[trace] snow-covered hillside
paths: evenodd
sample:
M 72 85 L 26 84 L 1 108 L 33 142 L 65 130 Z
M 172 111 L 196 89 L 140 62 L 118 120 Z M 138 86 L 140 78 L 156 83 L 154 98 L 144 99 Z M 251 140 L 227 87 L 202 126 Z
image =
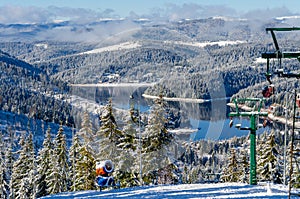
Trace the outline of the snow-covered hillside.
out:
M 142 46 L 137 42 L 123 42 L 125 43 L 121 43 L 117 45 L 107 46 L 108 47 L 99 48 L 89 51 L 81 53 L 79 54 L 88 54 L 99 53 L 107 51 L 113 51 L 127 49 L 136 48 Z
M 150 186 L 130 188 L 126 188 L 117 190 L 93 191 L 72 192 L 68 193 L 61 193 L 61 194 L 44 197 L 50 199 L 67 199 L 72 198 L 76 199 L 83 198 L 149 198 L 248 198 L 246 199 L 253 198 L 265 199 L 272 198 L 284 199 L 288 198 L 287 187 L 280 185 L 268 184 L 254 185 L 256 186 L 251 185 L 236 183 L 220 183 L 216 184 L 192 184 L 172 185 Z M 296 198 L 295 196 L 290 198 Z

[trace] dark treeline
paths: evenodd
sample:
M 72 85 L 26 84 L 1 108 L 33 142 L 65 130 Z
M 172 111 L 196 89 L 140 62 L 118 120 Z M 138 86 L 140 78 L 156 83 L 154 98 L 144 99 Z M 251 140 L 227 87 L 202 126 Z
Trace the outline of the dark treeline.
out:
M 25 114 L 29 117 L 37 119 L 41 119 L 48 122 L 53 121 L 57 123 L 61 121 L 67 122 L 71 126 L 73 123 L 71 116 L 71 106 L 65 101 L 67 95 L 63 94 L 68 91 L 66 84 L 60 81 L 54 80 L 44 74 L 39 70 L 24 62 L 14 58 L 6 54 L 2 53 L 0 59 L 1 78 L 0 79 L 1 86 L 0 91 L 0 109 L 6 111 L 13 112 L 19 114 Z

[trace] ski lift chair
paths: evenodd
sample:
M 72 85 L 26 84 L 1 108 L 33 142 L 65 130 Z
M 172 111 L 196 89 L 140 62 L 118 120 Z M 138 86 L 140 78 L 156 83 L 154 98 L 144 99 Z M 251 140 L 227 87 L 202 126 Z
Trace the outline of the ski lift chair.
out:
M 262 91 L 262 93 L 263 97 L 268 98 L 272 96 L 275 92 L 275 89 L 273 84 L 270 84 L 272 85 L 265 86 Z

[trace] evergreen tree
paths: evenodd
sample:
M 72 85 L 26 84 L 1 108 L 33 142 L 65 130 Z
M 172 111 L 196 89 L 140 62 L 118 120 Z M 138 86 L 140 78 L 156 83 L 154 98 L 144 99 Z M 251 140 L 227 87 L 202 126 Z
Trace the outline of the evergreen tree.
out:
M 54 141 L 54 152 L 52 157 L 51 158 L 51 162 L 52 172 L 49 177 L 47 182 L 48 186 L 48 190 L 49 194 L 64 192 L 69 190 L 70 181 L 69 176 L 69 166 L 67 150 L 66 145 L 66 140 L 64 132 L 62 125 L 60 125 L 60 127 L 56 137 Z
M 4 147 L 3 142 L 2 135 L 0 135 L 0 198 L 7 198 L 7 194 L 8 192 L 7 187 L 8 189 L 8 184 L 6 180 L 5 160 Z
M 34 148 L 33 147 L 32 134 L 30 133 L 28 138 L 25 140 L 23 135 L 19 143 L 21 147 L 21 148 L 18 153 L 19 153 L 19 157 L 18 158 L 13 165 L 12 176 L 11 192 L 10 195 L 11 198 L 34 198 L 35 196 L 34 184 L 35 166 Z
M 138 131 L 136 130 L 142 128 L 141 125 L 141 121 L 140 116 L 141 118 L 139 111 L 135 110 L 133 106 L 129 109 L 129 114 L 127 118 L 126 116 L 126 124 L 123 129 L 123 135 L 124 136 L 120 137 L 118 147 L 123 149 L 126 150 L 132 151 L 136 151 L 138 147 L 137 146 Z
M 29 164 L 28 173 L 28 178 L 27 178 L 30 189 L 30 198 L 36 199 L 36 189 L 35 176 L 37 175 L 37 171 L 36 169 L 37 165 L 36 161 L 35 152 L 33 141 L 33 136 L 31 132 L 29 135 L 29 136 L 27 144 L 28 144 L 28 156 L 29 154 L 28 160 Z
M 47 184 L 48 188 L 47 191 L 49 194 L 53 194 L 58 193 L 65 191 L 63 188 L 62 183 L 60 179 L 61 175 L 60 170 L 60 166 L 58 162 L 58 160 L 53 154 L 51 157 L 51 173 L 47 178 Z
M 263 155 L 265 146 L 265 142 L 266 143 L 268 138 L 267 131 L 264 132 L 264 133 L 258 136 L 257 143 L 256 151 L 257 153 L 257 181 L 263 181 L 265 180 L 261 178 L 264 176 L 261 176 L 259 172 L 260 168 L 260 159 Z
M 244 149 L 241 153 L 241 159 L 239 161 L 239 170 L 241 171 L 241 175 L 239 176 L 239 180 L 237 181 L 244 183 L 250 182 L 249 181 L 249 166 L 250 168 L 249 162 L 249 158 L 248 160 L 249 155 Z
M 138 144 L 138 133 L 137 129 L 140 128 L 140 119 L 137 118 L 140 117 L 139 113 L 135 110 L 133 106 L 129 109 L 129 114 L 126 120 L 126 124 L 123 129 L 124 136 L 120 138 L 120 142 L 118 145 L 119 148 L 121 148 L 120 153 L 121 160 L 115 165 L 116 169 L 116 173 L 117 179 L 120 183 L 122 187 L 130 187 L 139 185 L 140 183 L 138 180 L 139 170 L 139 166 L 140 166 L 139 162 L 140 160 Z
M 7 198 L 7 196 L 8 190 L 6 189 L 8 184 L 7 183 L 5 180 L 5 167 L 3 163 L 4 161 L 1 157 L 0 160 L 0 198 Z
M 300 163 L 299 165 L 300 159 L 300 152 L 299 154 L 300 148 L 300 143 L 294 142 L 293 155 L 292 157 L 290 156 L 288 156 L 287 160 L 287 165 L 288 175 L 291 175 L 291 179 L 290 184 L 291 182 L 291 187 L 298 188 L 300 188 Z M 288 149 L 289 153 L 289 155 L 291 155 L 291 141 L 290 141 Z M 291 157 L 292 159 L 292 165 L 291 164 Z M 292 167 L 291 169 L 291 165 Z
M 148 124 L 147 125 L 144 133 L 146 136 L 146 138 L 144 142 L 143 147 L 146 151 L 144 152 L 148 152 L 157 151 L 163 149 L 163 147 L 169 144 L 173 139 L 173 134 L 169 133 L 166 127 L 168 122 L 166 116 L 165 106 L 166 106 L 162 96 L 160 95 L 158 99 L 155 100 L 155 103 L 153 107 L 149 116 Z
M 77 162 L 76 163 L 76 173 L 75 177 L 76 181 L 76 188 L 79 190 L 91 190 L 95 189 L 95 167 L 96 165 L 95 160 L 92 153 L 91 154 L 91 149 L 88 145 L 84 145 L 80 148 L 79 155 L 80 153 L 79 158 Z
M 10 134 L 9 139 L 9 143 L 7 147 L 6 146 L 5 161 L 5 165 L 6 171 L 5 176 L 5 180 L 7 184 L 7 186 L 6 190 L 8 191 L 7 193 L 7 197 L 8 199 L 11 194 L 12 180 L 11 181 L 12 175 L 13 164 L 15 160 L 15 159 L 13 151 L 14 141 L 14 133 L 10 128 L 9 131 Z
M 69 151 L 70 157 L 70 172 L 71 186 L 71 190 L 74 191 L 78 190 L 78 180 L 76 177 L 77 172 L 78 174 L 77 168 L 76 166 L 80 156 L 79 152 L 81 145 L 79 139 L 79 135 L 77 134 L 75 134 L 73 138 L 72 144 Z
M 94 132 L 92 126 L 92 125 L 89 114 L 87 111 L 85 111 L 83 117 L 81 126 L 82 126 L 78 133 L 81 138 L 83 138 L 83 141 L 85 144 L 86 145 L 92 146 L 95 140 L 94 141 L 95 137 Z
M 119 143 L 121 136 L 122 138 L 122 133 L 118 128 L 113 112 L 112 104 L 112 100 L 110 99 L 103 112 L 100 119 L 101 121 L 101 125 L 97 133 L 97 134 L 99 141 L 99 151 L 97 155 L 99 159 L 106 160 L 106 159 L 110 159 L 114 162 L 118 162 L 115 160 L 119 157 L 119 152 L 117 146 Z
M 91 190 L 95 189 L 95 160 L 93 155 L 92 150 L 89 145 L 83 142 L 82 145 L 79 140 L 79 136 L 76 134 L 73 141 L 73 144 L 70 149 L 70 157 L 72 168 L 72 172 L 71 170 L 72 176 L 72 189 L 73 191 L 78 190 Z
M 230 154 L 229 160 L 228 161 L 228 165 L 224 167 L 223 174 L 221 179 L 225 182 L 238 182 L 240 177 L 241 173 L 238 168 L 238 161 L 236 153 L 236 149 L 231 149 Z
M 43 144 L 43 146 L 39 153 L 37 160 L 38 167 L 37 168 L 36 187 L 36 197 L 41 197 L 49 194 L 47 190 L 48 188 L 47 181 L 47 177 L 50 176 L 51 170 L 50 166 L 51 164 L 51 157 L 53 154 L 53 146 L 51 135 L 51 131 L 50 126 L 49 126 L 46 132 L 45 138 Z
M 282 182 L 281 177 L 282 179 L 280 166 L 281 166 L 280 160 L 280 156 L 278 151 L 278 147 L 275 138 L 274 131 L 271 131 L 270 135 L 269 135 L 267 140 L 263 146 L 262 149 L 262 153 L 258 160 L 258 172 L 262 180 L 267 181 L 271 181 L 275 183 L 280 183 Z
M 188 170 L 189 172 L 188 165 L 184 164 L 183 168 L 182 177 L 182 182 L 185 184 L 190 183 L 189 178 L 189 174 Z
M 158 99 L 156 100 L 154 105 L 150 113 L 148 123 L 143 134 L 143 173 L 147 175 L 149 180 L 145 183 L 150 183 L 151 180 L 153 180 L 151 176 L 159 170 L 157 169 L 163 168 L 168 165 L 172 162 L 172 157 L 169 152 L 170 148 L 170 144 L 174 139 L 173 134 L 169 133 L 166 127 L 168 122 L 166 118 L 165 104 L 162 96 L 160 95 Z
M 75 183 L 73 187 L 74 188 L 81 190 L 90 190 L 95 189 L 95 182 L 94 184 L 95 178 L 95 152 L 92 147 L 94 146 L 95 142 L 95 136 L 89 114 L 87 111 L 85 111 L 83 117 L 81 128 L 78 134 L 82 139 L 82 140 L 81 144 L 79 138 L 77 142 L 78 142 L 76 149 L 77 150 L 75 155 L 78 154 L 75 158 L 76 161 L 72 161 L 74 168 L 75 173 L 74 174 Z

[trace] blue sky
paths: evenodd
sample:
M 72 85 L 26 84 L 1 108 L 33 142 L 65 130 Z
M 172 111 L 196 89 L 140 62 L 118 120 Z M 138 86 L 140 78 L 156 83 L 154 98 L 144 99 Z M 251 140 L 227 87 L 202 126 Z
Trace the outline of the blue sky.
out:
M 65 20 L 80 22 L 85 23 L 89 21 L 96 21 L 105 18 L 117 18 L 121 17 L 134 19 L 141 18 L 148 18 L 154 21 L 164 20 L 171 21 L 177 21 L 183 19 L 205 18 L 215 16 L 219 16 L 248 18 L 254 18 L 260 20 L 264 20 L 268 18 L 296 15 L 300 15 L 300 0 L 254 0 L 250 1 L 240 0 L 0 0 L 0 23 L 6 24 L 11 23 L 41 23 Z
M 234 9 L 238 12 L 247 12 L 251 10 L 260 9 L 269 9 L 287 7 L 292 13 L 300 13 L 300 0 L 253 0 L 249 1 L 241 0 L 13 0 L 0 0 L 0 6 L 14 5 L 21 6 L 35 6 L 45 8 L 52 5 L 59 7 L 86 8 L 101 11 L 108 9 L 112 9 L 114 13 L 124 17 L 128 15 L 132 11 L 139 15 L 143 14 L 147 14 L 156 9 L 161 8 L 167 9 L 169 7 L 167 5 L 171 3 L 180 6 L 184 4 L 195 3 L 201 5 L 221 5 L 229 7 Z

